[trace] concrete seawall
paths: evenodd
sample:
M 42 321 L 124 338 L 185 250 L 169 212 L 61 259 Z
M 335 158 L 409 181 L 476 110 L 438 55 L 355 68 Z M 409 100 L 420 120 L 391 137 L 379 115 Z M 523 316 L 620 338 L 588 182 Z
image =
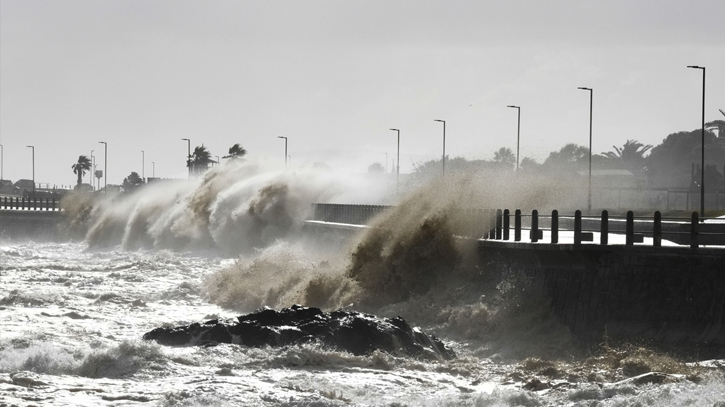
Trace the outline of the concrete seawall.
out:
M 680 247 L 657 248 L 644 246 L 550 245 L 480 241 L 481 260 L 515 270 L 544 292 L 551 301 L 552 310 L 559 319 L 570 328 L 573 334 L 587 343 L 601 343 L 606 336 L 611 340 L 641 340 L 669 346 L 685 346 L 706 354 L 722 354 L 725 343 L 725 249 L 692 249 Z
M 0 210 L 0 238 L 13 239 L 25 238 L 34 239 L 56 239 L 59 235 L 59 226 L 62 216 L 60 211 L 30 211 Z

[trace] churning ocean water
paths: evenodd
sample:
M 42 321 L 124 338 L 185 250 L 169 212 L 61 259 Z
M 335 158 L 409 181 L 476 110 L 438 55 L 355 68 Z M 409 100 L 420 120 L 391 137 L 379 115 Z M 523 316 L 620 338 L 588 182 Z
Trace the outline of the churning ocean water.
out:
M 376 220 L 377 225 L 394 225 L 393 232 L 368 231 L 353 237 L 333 236 L 321 241 L 309 237 L 300 227 L 311 202 L 356 198 L 345 193 L 351 181 L 300 171 L 294 174 L 266 174 L 248 164 L 214 170 L 202 180 L 157 186 L 124 198 L 70 198 L 65 211 L 72 220 L 67 241 L 0 240 L 0 406 L 582 406 L 725 406 L 724 361 L 685 361 L 642 347 L 578 349 L 575 341 L 547 310 L 545 302 L 527 292 L 515 274 L 493 279 L 484 266 L 470 264 L 468 249 L 453 237 L 455 205 L 440 196 L 452 196 L 449 190 L 434 194 L 425 189 L 398 203 L 399 209 Z M 457 352 L 455 360 L 428 361 L 377 352 L 363 357 L 310 345 L 281 348 L 253 348 L 225 344 L 203 347 L 169 347 L 142 340 L 143 334 L 157 327 L 182 325 L 205 320 L 232 318 L 265 306 L 279 309 L 296 303 L 330 310 L 343 308 L 402 318 L 437 336 Z

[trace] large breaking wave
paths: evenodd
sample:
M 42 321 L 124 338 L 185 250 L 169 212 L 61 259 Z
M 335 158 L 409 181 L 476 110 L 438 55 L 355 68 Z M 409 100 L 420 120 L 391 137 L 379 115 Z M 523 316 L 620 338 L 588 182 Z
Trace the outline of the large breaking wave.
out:
M 200 250 L 220 250 L 229 255 L 245 254 L 268 246 L 281 239 L 297 233 L 313 202 L 324 202 L 333 199 L 349 200 L 381 196 L 387 184 L 364 177 L 344 178 L 325 170 L 305 169 L 282 173 L 265 169 L 261 164 L 228 162 L 207 172 L 203 178 L 190 180 L 155 181 L 132 193 L 91 199 L 76 193 L 64 199 L 64 208 L 68 216 L 68 228 L 71 233 L 84 235 L 90 249 L 120 246 L 128 250 L 145 249 Z M 358 188 L 350 188 L 351 181 Z

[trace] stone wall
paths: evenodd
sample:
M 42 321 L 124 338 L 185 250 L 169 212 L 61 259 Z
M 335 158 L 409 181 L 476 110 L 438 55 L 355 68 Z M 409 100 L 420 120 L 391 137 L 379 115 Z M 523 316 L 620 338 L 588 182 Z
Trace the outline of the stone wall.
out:
M 670 346 L 685 346 L 705 354 L 721 353 L 725 342 L 725 249 L 693 249 L 678 247 L 613 246 L 583 245 L 584 246 L 510 243 L 480 241 L 482 261 L 519 273 L 534 286 L 544 290 L 557 317 L 570 328 L 575 336 L 589 343 L 601 343 L 606 336 L 613 341 L 642 341 Z

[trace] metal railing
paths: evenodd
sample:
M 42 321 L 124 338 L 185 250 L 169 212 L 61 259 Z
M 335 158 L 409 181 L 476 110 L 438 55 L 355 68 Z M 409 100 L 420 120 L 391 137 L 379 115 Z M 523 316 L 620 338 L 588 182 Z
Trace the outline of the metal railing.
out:
M 575 211 L 573 216 L 560 215 L 558 210 L 553 210 L 550 215 L 540 215 L 537 209 L 528 214 L 524 214 L 518 209 L 512 214 L 509 210 L 477 209 L 458 211 L 450 226 L 456 236 L 478 239 L 495 240 L 520 242 L 524 231 L 528 232 L 527 240 L 534 243 L 544 243 L 544 231 L 549 232 L 549 244 L 560 244 L 560 232 L 573 233 L 573 245 L 578 246 L 586 243 L 607 246 L 611 235 L 625 235 L 625 245 L 644 244 L 644 237 L 652 237 L 652 246 L 661 247 L 663 239 L 694 248 L 704 245 L 725 245 L 725 223 L 703 223 L 704 219 L 700 219 L 696 211 L 689 218 L 679 217 L 663 218 L 659 211 L 654 212 L 653 216 L 635 217 L 632 211 L 628 211 L 626 216 L 610 216 L 608 211 L 604 210 L 598 216 L 583 216 L 580 210 Z M 391 206 L 373 205 L 323 204 L 312 204 L 312 219 L 318 221 L 359 225 L 366 225 L 377 215 L 392 207 Z M 599 242 L 594 242 L 594 232 L 599 233 Z
M 52 199 L 34 199 L 23 197 L 10 197 L 6 196 L 4 197 L 0 197 L 0 210 L 29 211 L 60 211 L 59 201 L 54 198 Z
M 559 244 L 559 232 L 563 230 L 573 231 L 573 244 L 577 246 L 587 242 L 594 242 L 594 232 L 598 232 L 600 238 L 599 245 L 608 246 L 610 234 L 624 234 L 626 245 L 630 246 L 636 243 L 643 243 L 645 236 L 652 238 L 652 246 L 661 247 L 663 238 L 695 248 L 701 245 L 725 245 L 725 223 L 702 223 L 697 212 L 693 212 L 689 218 L 663 218 L 660 212 L 656 211 L 652 217 L 635 217 L 632 211 L 628 211 L 626 216 L 612 216 L 605 210 L 598 216 L 583 217 L 580 210 L 575 211 L 574 216 L 560 216 L 557 210 L 553 210 L 551 215 L 540 215 L 536 209 L 529 215 L 522 214 L 520 210 L 516 210 L 512 216 L 508 209 L 499 214 L 501 221 L 496 220 L 496 229 L 501 225 L 501 240 L 509 240 L 509 217 L 514 216 L 514 242 L 522 241 L 522 231 L 528 226 L 529 240 L 534 243 L 543 241 L 543 231 L 550 231 L 550 244 Z M 494 235 L 499 235 L 498 229 Z

